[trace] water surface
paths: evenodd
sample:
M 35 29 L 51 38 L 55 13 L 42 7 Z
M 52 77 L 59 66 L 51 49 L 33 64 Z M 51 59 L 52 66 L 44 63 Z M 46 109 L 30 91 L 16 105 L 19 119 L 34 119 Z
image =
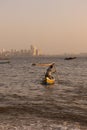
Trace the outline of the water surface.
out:
M 10 64 L 0 64 L 0 130 L 5 130 L 8 128 L 14 130 L 12 129 L 33 130 L 86 130 L 87 128 L 87 59 L 85 58 L 78 58 L 73 60 L 67 61 L 66 62 L 63 58 L 53 57 L 26 57 L 22 58 L 18 58 L 12 59 Z M 54 75 L 56 79 L 56 83 L 53 85 L 48 86 L 41 84 L 42 79 L 47 68 L 48 67 L 32 66 L 32 63 L 50 63 L 55 61 L 57 73 Z

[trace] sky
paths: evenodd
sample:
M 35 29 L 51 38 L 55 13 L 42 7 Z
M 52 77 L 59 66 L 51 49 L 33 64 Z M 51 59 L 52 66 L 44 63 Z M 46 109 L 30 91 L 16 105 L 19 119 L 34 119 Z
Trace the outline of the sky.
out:
M 7 50 L 12 49 L 18 49 L 16 50 L 25 49 L 29 49 L 31 44 L 35 46 L 43 52 L 41 53 L 48 54 L 58 54 L 73 53 L 77 54 L 78 53 L 83 53 L 87 52 L 87 0 L 0 0 L 0 50 L 3 48 Z

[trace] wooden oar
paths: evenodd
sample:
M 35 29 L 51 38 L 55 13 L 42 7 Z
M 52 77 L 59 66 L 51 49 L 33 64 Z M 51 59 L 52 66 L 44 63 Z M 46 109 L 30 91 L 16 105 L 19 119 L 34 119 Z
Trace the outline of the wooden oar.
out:
M 33 63 L 32 66 L 49 66 L 53 63 Z

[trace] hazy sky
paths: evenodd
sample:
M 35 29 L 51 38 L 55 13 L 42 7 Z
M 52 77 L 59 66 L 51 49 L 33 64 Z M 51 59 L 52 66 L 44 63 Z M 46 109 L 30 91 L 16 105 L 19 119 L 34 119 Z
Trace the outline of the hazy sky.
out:
M 17 49 L 29 49 L 31 44 L 35 46 L 43 51 L 43 53 L 50 54 L 70 53 L 74 53 L 87 52 L 87 0 L 0 0 L 0 50 L 3 48 L 8 49 L 12 49 L 10 48 Z

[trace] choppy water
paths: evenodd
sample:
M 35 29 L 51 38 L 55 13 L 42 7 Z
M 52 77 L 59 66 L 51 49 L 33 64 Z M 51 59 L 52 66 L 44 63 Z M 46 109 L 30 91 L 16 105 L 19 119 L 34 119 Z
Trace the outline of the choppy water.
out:
M 11 63 L 9 64 L 0 64 L 0 130 L 54 130 L 87 130 L 87 58 L 78 58 L 73 60 L 67 61 L 62 58 L 54 57 L 36 57 L 38 58 L 32 57 L 22 58 L 11 59 Z M 56 83 L 55 84 L 50 86 L 46 86 L 41 84 L 41 81 L 47 68 L 48 67 L 44 67 L 32 66 L 32 63 L 49 63 L 51 62 L 55 62 L 56 64 L 56 69 L 58 73 L 58 74 L 54 75 L 56 79 Z

